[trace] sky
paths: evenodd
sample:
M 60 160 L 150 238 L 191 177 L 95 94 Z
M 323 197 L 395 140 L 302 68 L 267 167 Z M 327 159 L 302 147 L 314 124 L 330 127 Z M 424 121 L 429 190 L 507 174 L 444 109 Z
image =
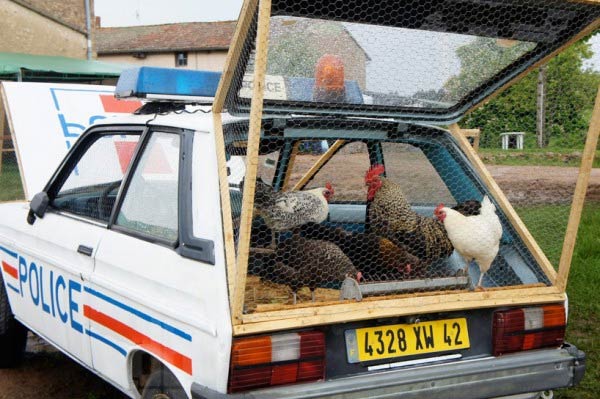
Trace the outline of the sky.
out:
M 231 20 L 237 19 L 241 8 L 242 0 L 122 0 L 95 0 L 95 15 L 101 17 L 101 26 L 106 27 L 163 24 L 168 23 Z M 592 48 L 595 54 L 591 60 L 587 61 L 585 65 L 600 71 L 600 33 L 592 39 Z
M 223 20 L 237 20 L 243 0 L 120 0 L 95 0 L 95 15 L 101 17 L 101 26 L 106 27 L 162 24 L 166 23 L 183 22 L 218 21 Z

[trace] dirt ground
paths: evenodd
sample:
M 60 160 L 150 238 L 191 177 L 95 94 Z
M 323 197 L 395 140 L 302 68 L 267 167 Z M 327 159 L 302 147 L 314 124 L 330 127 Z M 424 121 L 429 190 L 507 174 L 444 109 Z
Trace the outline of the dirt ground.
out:
M 120 392 L 62 354 L 55 351 L 32 334 L 29 341 L 27 357 L 22 367 L 16 370 L 0 370 L 0 399 L 121 399 L 126 398 Z M 489 170 L 511 201 L 517 203 L 568 202 L 572 197 L 578 172 L 578 168 L 564 167 L 509 166 L 489 166 Z M 588 200 L 600 201 L 600 169 L 593 169 L 588 194 Z M 352 177 L 354 195 L 363 195 L 362 176 Z M 395 164 L 389 168 L 400 170 L 415 170 L 413 163 Z M 339 164 L 350 170 L 349 159 L 347 158 Z M 323 179 L 333 178 L 329 171 L 325 170 Z M 301 171 L 295 171 L 292 180 L 301 177 Z M 365 162 L 359 154 L 355 157 L 357 162 Z M 419 176 L 419 181 L 423 182 L 426 176 Z M 444 195 L 443 189 L 439 194 Z
M 488 169 L 508 198 L 515 205 L 556 204 L 571 203 L 578 173 L 578 167 L 540 166 L 504 166 L 488 165 Z M 387 150 L 392 156 L 387 157 L 384 147 L 384 156 L 386 160 L 386 172 L 389 179 L 400 184 L 411 203 L 453 203 L 452 197 L 442 180 L 422 152 L 406 147 Z M 365 149 L 356 148 L 356 152 L 349 154 L 336 154 L 306 187 L 322 187 L 327 182 L 331 182 L 336 190 L 334 200 L 365 200 L 366 190 L 364 183 L 364 174 L 369 165 L 369 159 Z M 319 157 L 314 155 L 298 155 L 290 180 L 292 186 Z M 587 200 L 600 201 L 600 169 L 592 169 Z M 449 172 L 447 178 L 448 183 L 452 184 L 453 173 Z
M 496 181 L 512 203 L 559 203 L 570 202 L 573 195 L 579 168 L 573 167 L 539 166 L 496 166 L 490 165 L 488 168 Z M 592 169 L 586 200 L 591 201 L 600 201 L 600 168 Z
M 18 369 L 6 370 L 0 370 L 0 399 L 126 399 L 125 395 L 57 350 L 47 344 L 40 338 L 30 333 L 27 345 L 25 362 Z

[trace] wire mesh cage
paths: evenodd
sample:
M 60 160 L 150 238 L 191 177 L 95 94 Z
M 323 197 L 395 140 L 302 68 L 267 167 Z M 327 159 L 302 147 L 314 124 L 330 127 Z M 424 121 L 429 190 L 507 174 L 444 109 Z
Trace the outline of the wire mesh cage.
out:
M 470 147 L 471 143 L 488 147 L 532 145 L 535 135 L 536 107 L 524 111 L 508 99 L 503 114 L 486 113 L 488 121 L 504 117 L 508 123 L 477 125 L 483 120 L 471 112 L 466 127 L 482 129 L 463 131 L 453 122 L 523 73 L 560 51 L 567 43 L 592 32 L 600 15 L 598 7 L 565 1 L 501 1 L 383 2 L 375 7 L 352 1 L 283 2 L 247 1 L 238 26 L 240 37 L 227 68 L 232 72 L 224 105 L 232 114 L 250 112 L 250 120 L 224 125 L 225 156 L 227 160 L 237 277 L 241 277 L 245 313 L 359 300 L 413 296 L 428 292 L 461 292 L 522 287 L 550 287 L 556 282 L 560 252 L 574 195 L 577 169 L 565 169 L 562 184 L 545 160 L 528 159 L 526 169 L 492 165 L 490 174 Z M 574 114 L 588 118 L 574 135 L 585 136 L 595 92 L 590 94 L 585 106 Z M 531 226 L 535 239 L 554 242 L 545 255 L 526 227 Z M 531 128 L 535 130 L 515 138 L 501 139 L 503 133 Z
M 279 303 L 290 304 L 306 301 L 330 301 L 422 291 L 468 289 L 475 285 L 494 287 L 537 284 L 549 285 L 550 281 L 507 218 L 491 199 L 487 204 L 483 198 L 489 193 L 448 133 L 436 128 L 411 127 L 399 134 L 397 123 L 345 122 L 343 128 L 338 121 L 304 120 L 296 127 L 266 127 L 260 142 L 260 152 L 250 242 L 246 303 L 255 305 Z M 433 216 L 442 204 L 463 217 L 482 216 L 482 206 L 491 207 L 490 220 L 497 221 L 500 232 L 497 251 L 484 277 L 477 263 L 456 251 L 444 224 Z M 230 193 L 237 243 L 243 193 L 246 122 L 225 127 L 230 169 Z M 285 133 L 302 129 L 290 137 Z M 489 221 L 483 219 L 478 222 L 486 226 Z
M 17 157 L 11 135 L 5 112 L 0 102 L 0 191 L 0 202 L 20 200 L 24 200 L 24 195 Z

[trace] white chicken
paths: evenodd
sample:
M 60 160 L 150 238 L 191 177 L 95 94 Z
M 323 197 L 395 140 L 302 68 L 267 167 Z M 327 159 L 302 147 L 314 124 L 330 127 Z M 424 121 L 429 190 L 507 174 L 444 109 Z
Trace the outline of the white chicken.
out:
M 502 226 L 496 212 L 496 208 L 487 196 L 484 196 L 481 206 L 480 215 L 465 216 L 460 213 L 441 204 L 434 211 L 434 215 L 442 222 L 450 240 L 455 249 L 465 260 L 467 264 L 465 271 L 467 271 L 471 260 L 475 260 L 479 267 L 481 274 L 476 288 L 481 288 L 483 277 L 485 273 L 489 270 L 493 261 L 497 255 L 502 234 Z

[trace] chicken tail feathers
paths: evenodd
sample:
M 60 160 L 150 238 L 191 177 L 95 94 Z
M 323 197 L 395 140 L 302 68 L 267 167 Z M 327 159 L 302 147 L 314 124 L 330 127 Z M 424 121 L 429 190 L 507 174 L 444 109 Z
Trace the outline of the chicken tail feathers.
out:
M 481 212 L 483 213 L 487 211 L 489 213 L 497 211 L 495 206 L 491 201 L 487 195 L 485 195 L 482 201 L 481 206 Z

